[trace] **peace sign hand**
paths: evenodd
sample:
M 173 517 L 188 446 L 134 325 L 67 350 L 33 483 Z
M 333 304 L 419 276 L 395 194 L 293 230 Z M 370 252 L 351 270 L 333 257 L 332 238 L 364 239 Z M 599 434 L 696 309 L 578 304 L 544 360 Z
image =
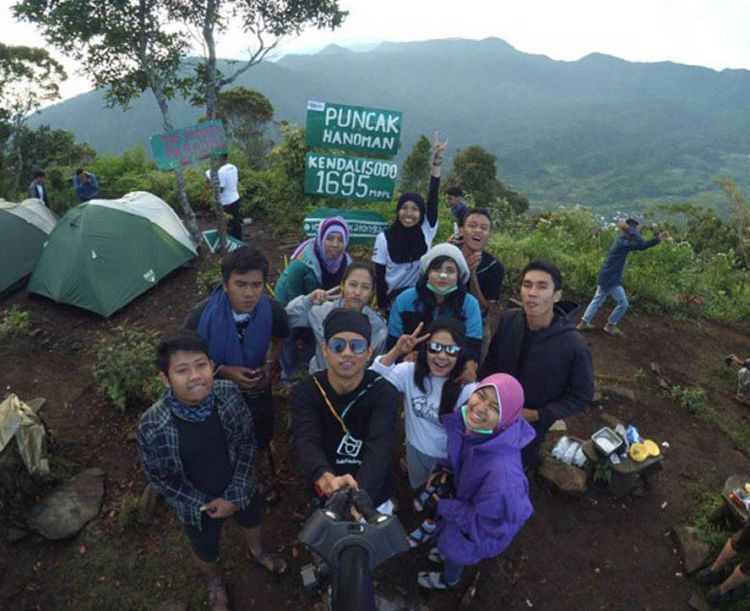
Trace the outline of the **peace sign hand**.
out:
M 440 143 L 439 133 L 435 131 L 433 141 L 433 145 L 434 157 L 436 160 L 442 158 L 443 154 L 447 147 L 448 142 L 447 138 L 444 142 Z
M 414 350 L 416 346 L 428 339 L 431 335 L 429 333 L 422 336 L 418 336 L 424 325 L 421 321 L 412 334 L 404 334 L 397 340 L 396 347 L 403 355 Z

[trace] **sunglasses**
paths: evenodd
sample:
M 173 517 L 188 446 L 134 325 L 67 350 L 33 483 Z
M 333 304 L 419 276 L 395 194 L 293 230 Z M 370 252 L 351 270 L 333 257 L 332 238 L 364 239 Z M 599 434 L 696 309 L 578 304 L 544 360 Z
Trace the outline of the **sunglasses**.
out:
M 348 345 L 353 355 L 361 355 L 365 353 L 369 346 L 368 342 L 363 339 L 352 339 L 348 341 L 341 338 L 331 338 L 328 342 L 328 349 L 335 354 L 342 354 Z
M 438 354 L 445 351 L 446 355 L 451 356 L 457 356 L 461 352 L 462 348 L 461 346 L 453 344 L 451 345 L 445 345 L 434 341 L 430 341 L 427 345 L 427 351 L 433 354 Z

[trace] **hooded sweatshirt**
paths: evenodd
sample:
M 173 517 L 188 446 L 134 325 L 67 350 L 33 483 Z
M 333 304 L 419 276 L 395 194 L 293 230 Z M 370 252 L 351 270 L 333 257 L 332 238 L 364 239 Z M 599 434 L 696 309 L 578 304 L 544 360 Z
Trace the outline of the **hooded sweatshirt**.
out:
M 507 373 L 518 379 L 525 391 L 525 408 L 538 410 L 540 420 L 533 423 L 538 439 L 542 440 L 553 422 L 586 408 L 592 400 L 594 391 L 594 380 L 592 359 L 589 347 L 576 329 L 572 317 L 578 305 L 572 302 L 560 302 L 555 306 L 554 317 L 549 327 L 536 332 L 528 329 L 524 312 L 519 308 L 507 310 L 502 314 L 498 328 L 491 341 L 488 353 L 480 372 L 480 379 L 494 372 Z
M 441 521 L 437 542 L 439 551 L 447 560 L 464 565 L 474 565 L 487 558 L 492 558 L 503 552 L 533 512 L 529 496 L 528 482 L 524 474 L 520 450 L 534 439 L 534 431 L 526 421 L 519 418 L 505 430 L 488 436 L 467 432 L 461 413 L 457 411 L 441 417 L 447 433 L 449 463 L 455 473 L 456 493 L 454 499 L 441 499 L 438 505 L 438 515 Z

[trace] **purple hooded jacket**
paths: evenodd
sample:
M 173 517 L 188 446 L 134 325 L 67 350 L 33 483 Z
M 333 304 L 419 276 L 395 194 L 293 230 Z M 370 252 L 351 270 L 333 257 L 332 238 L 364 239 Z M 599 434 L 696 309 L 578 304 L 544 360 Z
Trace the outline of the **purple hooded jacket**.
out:
M 465 427 L 461 412 L 458 410 L 441 418 L 447 432 L 449 462 L 454 472 L 457 490 L 455 498 L 440 500 L 438 504 L 438 515 L 441 519 L 437 543 L 440 552 L 447 560 L 464 565 L 474 565 L 487 558 L 495 557 L 505 550 L 533 512 L 529 496 L 528 482 L 521 461 L 521 449 L 533 440 L 535 433 L 532 427 L 520 417 L 505 430 L 489 437 L 465 432 Z

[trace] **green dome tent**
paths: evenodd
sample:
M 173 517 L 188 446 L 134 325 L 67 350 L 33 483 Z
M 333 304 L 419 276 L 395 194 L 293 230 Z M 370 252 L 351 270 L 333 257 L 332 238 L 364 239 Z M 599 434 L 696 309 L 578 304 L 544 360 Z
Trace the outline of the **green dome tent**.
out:
M 132 192 L 117 200 L 91 200 L 69 210 L 60 220 L 51 234 L 29 282 L 28 290 L 59 302 L 66 303 L 95 312 L 104 317 L 109 316 L 152 287 L 170 272 L 196 256 L 197 252 L 189 234 L 173 210 L 162 200 L 148 192 Z
M 42 253 L 44 244 L 55 225 L 57 218 L 39 199 L 28 199 L 19 204 L 0 200 L 0 271 L 0 294 L 18 283 L 30 274 Z

